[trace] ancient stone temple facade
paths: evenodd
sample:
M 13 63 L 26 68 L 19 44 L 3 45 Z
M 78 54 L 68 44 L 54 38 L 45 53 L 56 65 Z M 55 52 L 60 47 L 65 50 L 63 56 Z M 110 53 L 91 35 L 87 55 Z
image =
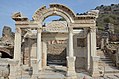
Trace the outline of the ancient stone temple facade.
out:
M 9 61 L 11 61 L 10 66 L 10 73 L 9 78 L 12 79 L 16 79 L 17 76 L 20 76 L 20 74 L 24 74 L 24 72 L 22 72 L 22 68 L 29 67 L 32 71 L 32 77 L 30 78 L 37 79 L 39 75 L 40 77 L 39 73 L 46 69 L 52 64 L 58 64 L 62 65 L 66 67 L 66 77 L 70 77 L 74 79 L 78 79 L 76 74 L 78 70 L 83 69 L 84 69 L 89 72 L 91 76 L 99 76 L 98 65 L 99 58 L 96 53 L 96 19 L 98 15 L 98 11 L 93 10 L 86 13 L 88 14 L 84 15 L 76 15 L 72 10 L 65 6 L 60 4 L 50 4 L 48 9 L 46 6 L 43 6 L 37 10 L 36 11 L 33 15 L 32 20 L 29 20 L 28 18 L 24 16 L 20 13 L 16 13 L 12 15 L 12 18 L 15 22 L 16 28 L 14 44 L 14 58 Z M 44 20 L 50 16 L 60 16 L 66 20 L 64 21 L 54 21 L 45 25 L 43 25 Z

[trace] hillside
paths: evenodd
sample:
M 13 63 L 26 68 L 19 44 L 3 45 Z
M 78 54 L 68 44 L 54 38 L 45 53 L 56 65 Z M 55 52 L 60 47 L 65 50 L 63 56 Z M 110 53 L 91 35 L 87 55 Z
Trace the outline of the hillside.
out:
M 98 25 L 99 30 L 103 30 L 106 23 L 110 23 L 114 24 L 115 32 L 117 33 L 118 32 L 119 34 L 119 4 L 112 4 L 108 6 L 100 5 L 102 6 L 98 6 L 94 9 L 101 11 L 99 12 L 99 16 L 97 20 L 97 27 Z

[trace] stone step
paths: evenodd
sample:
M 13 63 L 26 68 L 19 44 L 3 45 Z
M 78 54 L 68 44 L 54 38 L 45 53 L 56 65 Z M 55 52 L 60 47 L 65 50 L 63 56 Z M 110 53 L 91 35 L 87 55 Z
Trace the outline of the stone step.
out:
M 114 63 L 111 61 L 98 61 L 102 63 L 108 63 L 106 64 Z
M 114 74 L 114 76 L 115 76 L 119 79 L 119 74 Z
M 99 59 L 102 61 L 113 61 L 111 59 L 107 58 L 106 59 L 104 58 Z
M 115 67 L 111 66 L 107 66 L 104 68 L 98 68 L 101 70 L 99 71 L 103 73 L 101 74 L 106 78 L 104 79 L 119 79 L 119 70 Z M 110 75 L 110 78 L 109 77 Z
M 112 74 L 116 73 L 119 73 L 119 69 L 116 67 L 110 66 L 106 66 L 104 69 L 105 73 L 114 73 Z
M 114 74 L 115 73 L 119 73 L 119 71 L 115 71 L 117 70 L 113 71 L 105 71 L 106 74 L 110 73 Z
M 100 58 L 111 58 L 108 56 L 100 56 Z
M 48 73 L 42 73 L 38 74 L 41 75 L 37 78 L 40 79 L 64 79 L 66 77 L 64 75 L 59 73 L 50 72 Z
M 99 63 L 99 66 L 115 66 L 115 64 L 111 63 L 110 64 L 104 63 Z
M 117 79 L 119 78 L 113 75 L 109 75 L 105 78 L 108 79 Z
M 98 54 L 101 56 L 110 56 L 108 54 L 100 53 L 102 54 Z

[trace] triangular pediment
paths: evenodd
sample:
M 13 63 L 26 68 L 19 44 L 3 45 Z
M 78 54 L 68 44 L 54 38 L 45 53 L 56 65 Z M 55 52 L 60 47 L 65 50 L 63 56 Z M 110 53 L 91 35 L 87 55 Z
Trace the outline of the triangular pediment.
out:
M 49 23 L 46 25 L 45 26 L 43 31 L 46 32 L 68 32 L 67 22 L 65 21 L 51 21 L 53 22 Z

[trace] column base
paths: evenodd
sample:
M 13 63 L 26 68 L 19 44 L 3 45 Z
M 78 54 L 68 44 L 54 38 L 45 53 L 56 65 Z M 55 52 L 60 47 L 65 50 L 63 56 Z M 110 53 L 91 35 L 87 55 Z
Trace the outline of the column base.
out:
M 32 75 L 31 79 L 38 79 L 38 75 Z
M 39 72 L 37 65 L 38 64 L 35 64 L 31 67 L 33 67 L 33 74 L 38 74 L 38 70 Z
M 92 77 L 99 77 L 100 75 L 99 70 L 95 71 L 94 70 L 91 74 Z
M 86 70 L 89 71 L 90 71 L 90 65 L 87 65 Z
M 15 63 L 14 65 L 14 61 L 11 65 L 10 63 L 10 70 L 9 79 L 16 79 L 17 77 L 17 73 L 18 75 L 17 69 L 21 69 L 18 67 L 20 67 L 17 62 L 17 64 Z
M 39 62 L 38 62 L 37 66 L 38 64 L 38 71 L 41 71 L 42 69 L 42 65 L 41 61 Z
M 75 61 L 76 57 L 67 57 L 67 75 L 65 76 L 70 77 L 73 79 L 75 77 L 76 78 L 75 63 Z
M 10 79 L 16 79 L 16 76 L 14 76 L 10 75 L 9 78 Z
M 100 75 L 98 67 L 99 57 L 100 56 L 95 56 L 97 57 L 91 57 L 92 62 L 91 65 L 90 73 L 92 77 L 99 77 Z

